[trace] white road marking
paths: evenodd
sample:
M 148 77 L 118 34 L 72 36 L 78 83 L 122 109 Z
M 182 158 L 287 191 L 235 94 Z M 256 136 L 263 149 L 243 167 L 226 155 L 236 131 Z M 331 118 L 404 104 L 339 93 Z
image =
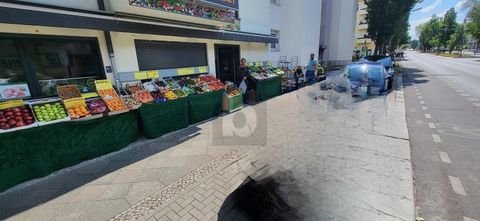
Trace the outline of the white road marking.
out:
M 420 104 L 425 104 L 425 102 L 424 101 L 420 101 Z
M 440 158 L 442 162 L 452 164 L 451 160 L 450 159 L 448 153 L 440 151 L 439 152 Z
M 421 93 L 416 93 L 416 95 L 421 95 Z
M 453 190 L 456 193 L 460 195 L 466 196 L 466 193 L 462 184 L 462 183 L 458 177 L 448 176 Z
M 480 103 L 474 103 L 473 106 L 478 107 L 480 107 Z
M 423 97 L 421 96 L 416 97 L 419 99 L 423 99 Z
M 423 111 L 424 110 L 428 110 L 429 109 L 425 106 L 422 106 Z
M 462 96 L 468 97 L 472 95 L 469 94 L 459 94 Z
M 478 102 L 479 100 L 476 98 L 467 98 L 467 100 L 472 101 Z
M 434 129 L 436 128 L 435 124 L 430 122 L 428 122 L 428 124 L 429 128 Z
M 467 217 L 463 217 L 463 221 L 477 221 L 477 220 Z
M 432 134 L 433 141 L 436 143 L 442 143 L 442 141 L 439 135 L 435 134 Z
M 432 118 L 430 114 L 425 114 L 425 118 L 430 119 Z

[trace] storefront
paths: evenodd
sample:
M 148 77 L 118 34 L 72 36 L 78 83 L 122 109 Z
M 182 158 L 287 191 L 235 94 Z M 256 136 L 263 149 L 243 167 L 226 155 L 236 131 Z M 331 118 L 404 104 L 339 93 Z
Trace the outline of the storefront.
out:
M 278 41 L 267 35 L 246 33 L 175 24 L 168 24 L 131 18 L 119 18 L 108 12 L 71 11 L 67 8 L 57 7 L 46 9 L 37 5 L 19 6 L 8 3 L 1 3 L 0 10 L 0 87 L 4 89 L 0 99 L 0 178 L 0 192 L 17 184 L 102 155 L 122 148 L 135 141 L 139 137 L 155 138 L 219 115 L 222 110 L 231 111 L 241 108 L 241 96 L 237 90 L 229 88 L 215 78 L 217 71 L 215 45 L 237 45 L 238 54 L 229 60 L 238 60 L 240 55 L 258 60 L 265 58 L 268 52 L 268 42 Z M 225 99 L 228 107 L 221 107 Z

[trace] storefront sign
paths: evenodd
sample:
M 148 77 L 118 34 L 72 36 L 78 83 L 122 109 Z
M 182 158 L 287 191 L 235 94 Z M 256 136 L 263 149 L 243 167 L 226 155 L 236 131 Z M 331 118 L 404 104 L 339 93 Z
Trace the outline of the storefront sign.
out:
M 6 109 L 16 107 L 24 106 L 25 104 L 23 100 L 12 100 L 8 101 L 2 102 L 0 104 L 0 110 L 2 109 Z
M 151 70 L 153 71 L 148 71 L 146 72 L 147 76 L 147 79 L 151 79 L 158 78 L 159 76 L 159 71 L 157 70 Z
M 86 99 L 97 97 L 100 96 L 95 92 L 92 92 L 88 93 L 84 93 L 83 92 L 82 97 Z
M 62 102 L 64 102 L 64 106 L 68 109 L 72 108 L 76 106 L 86 106 L 85 98 L 74 98 L 70 99 L 67 99 Z
M 195 73 L 195 69 L 192 67 L 190 68 L 181 68 L 177 69 L 178 75 L 190 75 Z
M 31 95 L 28 86 L 28 84 L 9 84 L 7 85 L 0 85 L 0 99 L 9 99 L 24 98 L 32 96 Z
M 199 69 L 199 73 L 207 73 L 207 67 L 206 66 L 203 66 L 198 68 Z
M 140 72 L 134 72 L 134 79 L 137 80 L 143 80 L 147 79 L 147 72 L 143 71 L 138 71 Z
M 113 89 L 112 84 L 110 80 L 106 79 L 107 80 L 95 80 L 95 85 L 97 90 Z

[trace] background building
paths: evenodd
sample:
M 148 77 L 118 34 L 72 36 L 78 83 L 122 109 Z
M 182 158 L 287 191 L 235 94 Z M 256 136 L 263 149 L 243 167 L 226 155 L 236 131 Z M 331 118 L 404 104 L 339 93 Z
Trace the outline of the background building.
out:
M 375 48 L 375 44 L 374 43 L 371 39 L 367 37 L 368 33 L 367 31 L 368 27 L 368 25 L 366 21 L 367 10 L 366 9 L 367 6 L 365 5 L 364 0 L 357 0 L 358 6 L 356 15 L 355 36 L 354 46 L 355 50 L 361 50 L 363 54 L 364 53 L 367 53 L 369 50 L 373 52 Z
M 351 60 L 352 46 L 345 42 L 352 42 L 355 5 L 353 0 L 300 0 L 296 1 L 278 0 L 224 0 L 178 1 L 182 7 L 167 4 L 173 0 L 88 0 L 66 1 L 44 0 L 12 1 L 0 0 L 0 50 L 0 78 L 3 83 L 15 83 L 28 85 L 33 97 L 42 97 L 55 95 L 54 87 L 59 83 L 84 84 L 87 92 L 91 80 L 107 78 L 118 83 L 134 78 L 134 74 L 139 71 L 160 70 L 160 75 L 210 73 L 223 80 L 236 81 L 240 57 L 244 57 L 250 62 L 269 62 L 275 66 L 285 65 L 289 67 L 306 64 L 310 53 L 322 52 L 321 60 L 331 61 L 337 64 L 344 64 Z M 318 49 L 325 47 L 323 51 Z
M 354 38 L 357 6 L 356 0 L 323 0 L 321 13 L 320 44 L 319 52 L 321 59 L 335 65 L 344 65 L 348 63 L 352 60 Z

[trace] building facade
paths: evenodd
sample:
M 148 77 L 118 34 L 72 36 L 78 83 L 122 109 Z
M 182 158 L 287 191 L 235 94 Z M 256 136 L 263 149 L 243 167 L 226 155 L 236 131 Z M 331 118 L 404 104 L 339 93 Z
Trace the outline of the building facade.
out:
M 129 80 L 134 80 L 136 71 L 160 70 L 160 75 L 209 73 L 215 75 L 222 80 L 233 81 L 237 78 L 240 58 L 245 58 L 250 62 L 268 62 L 275 66 L 293 67 L 299 65 L 304 66 L 308 60 L 310 53 L 318 54 L 322 44 L 327 46 L 327 55 L 318 58 L 343 63 L 350 59 L 352 49 L 344 43 L 353 35 L 351 25 L 353 5 L 350 0 L 300 0 L 296 1 L 278 0 L 200 0 L 194 1 L 172 0 L 71 0 L 65 1 L 43 0 L 6 1 L 0 0 L 0 56 L 0 86 L 7 84 L 27 85 L 32 97 L 44 97 L 53 96 L 57 84 L 84 84 L 87 92 L 93 79 L 109 79 L 117 85 Z M 329 22 L 328 29 L 321 29 L 322 21 Z M 332 24 L 338 20 L 340 25 Z M 328 39 L 322 42 L 317 39 Z M 322 15 L 326 10 L 330 13 Z
M 364 0 L 357 0 L 358 5 L 357 9 L 356 18 L 355 35 L 354 48 L 364 54 L 369 53 L 374 51 L 375 47 L 375 45 L 373 41 L 369 38 L 368 39 L 368 35 L 367 28 L 368 30 L 368 25 L 366 21 L 367 9 L 366 11 L 367 6 L 365 5 Z
M 322 2 L 320 36 L 319 52 L 321 60 L 326 61 L 333 65 L 345 65 L 352 61 L 354 36 L 355 30 L 356 15 L 357 7 L 356 0 L 323 0 Z

